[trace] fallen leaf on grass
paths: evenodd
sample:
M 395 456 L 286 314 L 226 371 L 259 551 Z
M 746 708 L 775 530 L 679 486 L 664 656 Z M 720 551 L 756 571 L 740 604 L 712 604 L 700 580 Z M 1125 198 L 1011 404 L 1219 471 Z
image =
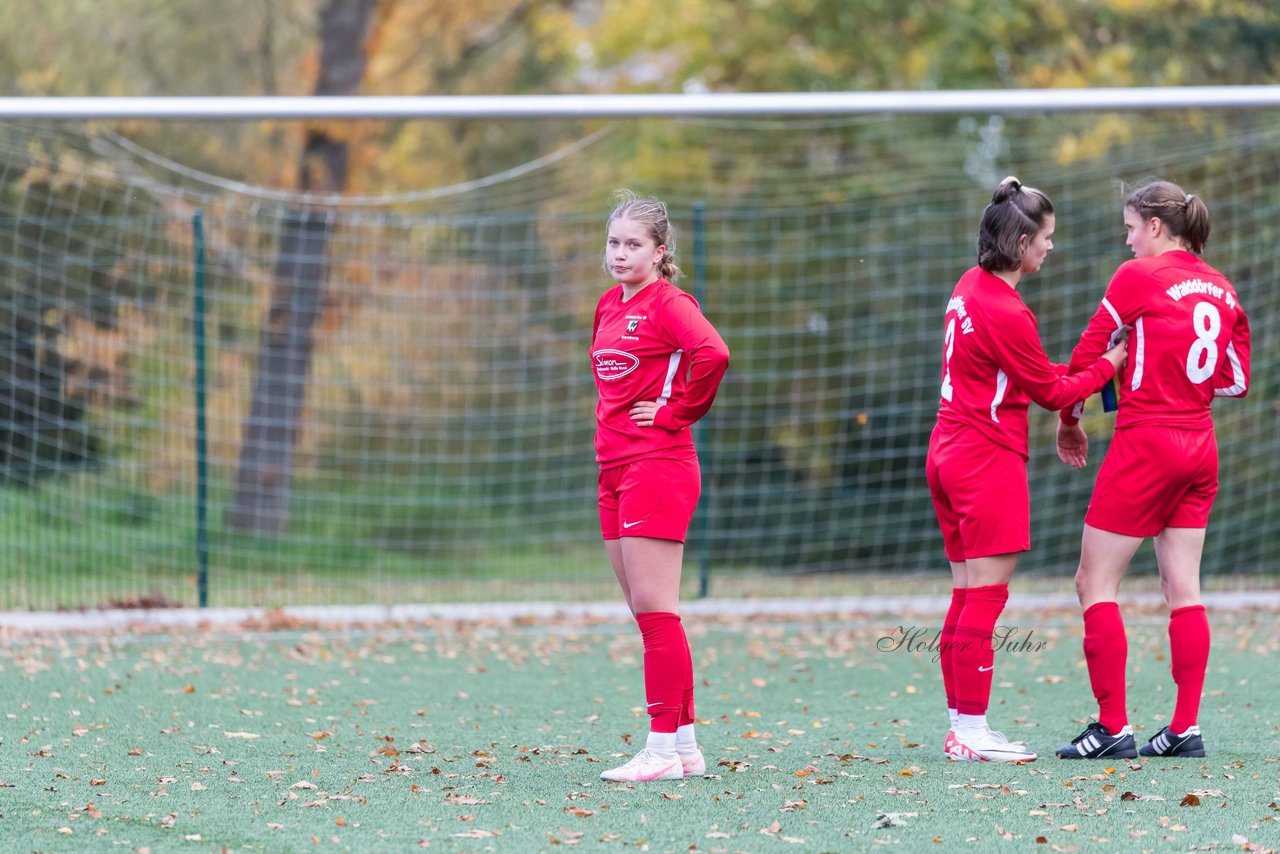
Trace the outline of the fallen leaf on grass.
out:
M 1184 796 L 1180 803 L 1180 806 L 1186 807 L 1188 806 L 1195 807 L 1201 805 L 1201 799 L 1194 794 L 1189 793 Z
M 230 732 L 224 731 L 223 735 L 227 738 L 238 739 L 256 739 L 262 736 L 259 734 L 241 731 L 239 732 Z
M 571 830 L 566 828 L 562 828 L 554 833 L 548 833 L 550 843 L 553 845 L 574 845 L 579 844 L 584 834 L 583 832 Z
M 890 813 L 879 813 L 873 826 L 874 828 L 878 829 L 904 825 L 905 823 L 904 818 L 916 817 L 918 812 L 892 812 Z
M 1130 791 L 1127 791 L 1121 794 L 1121 801 L 1162 801 L 1166 799 L 1162 796 L 1154 795 L 1137 794 Z

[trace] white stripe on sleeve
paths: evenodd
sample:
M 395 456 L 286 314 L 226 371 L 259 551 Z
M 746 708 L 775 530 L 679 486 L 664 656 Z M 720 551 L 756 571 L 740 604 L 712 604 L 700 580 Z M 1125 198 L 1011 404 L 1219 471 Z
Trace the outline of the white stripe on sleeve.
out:
M 1225 352 L 1233 373 L 1233 385 L 1221 388 L 1215 388 L 1214 393 L 1215 397 L 1237 397 L 1243 395 L 1247 388 L 1247 384 L 1242 365 L 1234 347 L 1234 342 L 1229 342 Z

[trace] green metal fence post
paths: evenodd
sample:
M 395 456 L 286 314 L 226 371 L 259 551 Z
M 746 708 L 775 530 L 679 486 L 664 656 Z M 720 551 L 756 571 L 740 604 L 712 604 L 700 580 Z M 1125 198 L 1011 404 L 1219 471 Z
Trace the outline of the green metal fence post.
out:
M 195 369 L 196 497 L 196 545 L 198 600 L 199 608 L 208 607 L 208 571 L 209 551 L 208 528 L 208 467 L 207 462 L 206 373 L 205 286 L 205 243 L 202 211 L 196 210 L 193 219 L 194 269 L 193 282 L 193 313 Z
M 704 219 L 704 203 L 694 203 L 692 210 L 692 242 L 694 266 L 694 296 L 706 312 L 706 253 Z M 707 478 L 703 475 L 701 505 L 699 509 L 699 583 L 698 598 L 706 598 L 709 594 L 711 564 L 710 551 L 709 523 L 711 499 Z M 711 457 L 710 442 L 700 420 L 694 426 L 694 440 L 701 459 L 709 461 Z

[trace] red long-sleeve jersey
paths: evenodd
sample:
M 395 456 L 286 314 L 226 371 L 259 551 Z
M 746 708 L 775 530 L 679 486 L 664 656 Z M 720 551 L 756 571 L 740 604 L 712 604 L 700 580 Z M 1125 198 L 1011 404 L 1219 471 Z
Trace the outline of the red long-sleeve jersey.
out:
M 729 349 L 711 323 L 704 317 L 695 298 L 661 278 L 624 303 L 621 284 L 604 292 L 596 308 L 590 357 L 598 391 L 596 444 L 597 460 L 603 469 L 645 458 L 678 457 L 694 452 L 690 426 L 710 409 L 729 361 Z M 632 405 L 641 400 L 654 400 L 660 404 L 652 427 L 638 427 L 628 414 Z
M 1087 369 L 1074 376 L 1066 376 L 1066 366 L 1050 363 L 1040 341 L 1036 318 L 1015 289 L 996 276 L 976 266 L 965 273 L 955 287 L 946 309 L 938 430 L 949 432 L 966 427 L 975 428 L 999 445 L 1028 457 L 1028 409 L 1031 401 L 1048 410 L 1060 410 L 1086 398 L 1115 374 L 1109 361 L 1096 357 Z
M 1175 250 L 1156 256 L 1136 258 L 1122 264 L 1114 275 L 1097 310 L 1073 352 L 1069 370 L 1074 372 L 1091 363 L 1105 348 L 1113 331 L 1125 325 L 1131 326 L 1128 359 L 1121 372 L 1116 428 L 1139 424 L 1197 429 L 1211 427 L 1211 403 L 1215 396 L 1243 397 L 1247 394 L 1250 375 L 1250 335 L 1248 319 L 1233 286 L 1223 274 L 1189 251 Z M 1061 413 L 1062 420 L 1070 425 L 1078 421 L 1080 406 Z

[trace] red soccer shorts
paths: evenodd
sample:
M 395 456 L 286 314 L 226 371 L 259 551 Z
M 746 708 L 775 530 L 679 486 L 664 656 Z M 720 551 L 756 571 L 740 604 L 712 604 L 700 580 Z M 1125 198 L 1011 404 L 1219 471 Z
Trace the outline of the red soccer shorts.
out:
M 1026 551 L 1030 549 L 1030 504 L 1025 460 L 1020 454 L 995 444 L 975 430 L 965 429 L 942 437 L 935 428 L 927 458 L 926 475 L 944 542 L 944 550 L 949 561 L 960 562 L 974 558 Z
M 700 493 L 701 477 L 698 459 L 692 456 L 686 459 L 645 459 L 602 470 L 599 476 L 599 509 L 603 539 L 610 540 L 626 536 L 654 538 L 684 542 Z
M 1085 520 L 1092 527 L 1126 536 L 1153 537 L 1167 527 L 1188 528 L 1205 528 L 1218 490 L 1218 451 L 1214 429 L 1188 429 L 1160 426 L 1133 426 L 1116 430 L 1099 472 Z

